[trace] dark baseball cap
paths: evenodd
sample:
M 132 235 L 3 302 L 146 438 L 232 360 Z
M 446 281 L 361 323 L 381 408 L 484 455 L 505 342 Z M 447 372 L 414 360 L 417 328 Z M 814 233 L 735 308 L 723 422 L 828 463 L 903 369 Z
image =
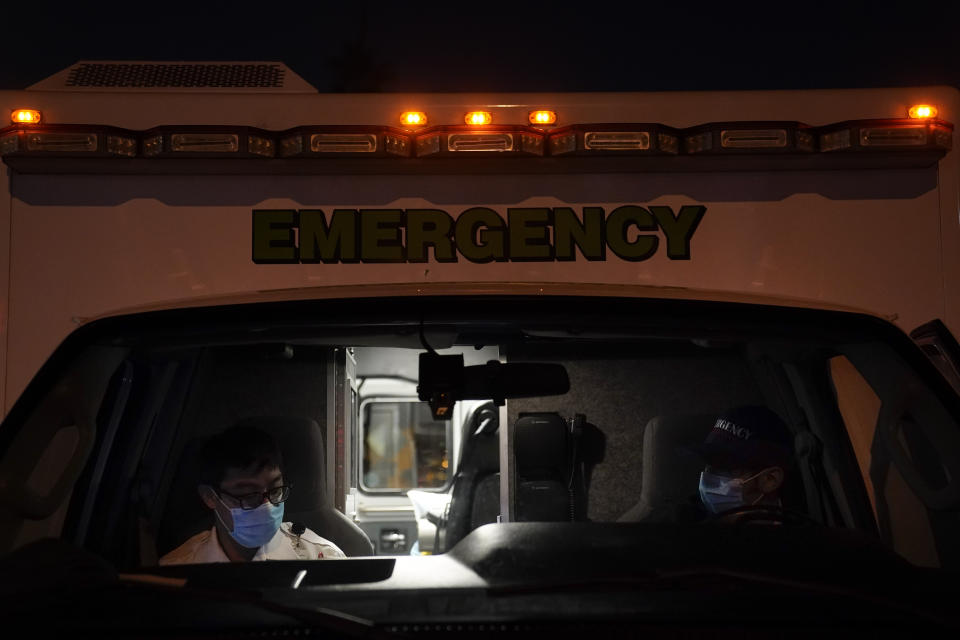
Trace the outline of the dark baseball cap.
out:
M 789 467 L 793 461 L 793 437 L 783 420 L 769 408 L 761 406 L 741 406 L 726 411 L 719 416 L 704 443 L 694 448 L 709 465 L 727 469 L 758 469 L 770 466 Z

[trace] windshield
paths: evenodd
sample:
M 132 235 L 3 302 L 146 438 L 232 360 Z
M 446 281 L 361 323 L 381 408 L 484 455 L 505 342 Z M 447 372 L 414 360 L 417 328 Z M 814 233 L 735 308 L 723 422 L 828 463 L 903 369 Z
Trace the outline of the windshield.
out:
M 13 516 L 6 540 L 8 552 L 48 535 L 68 540 L 125 572 L 147 573 L 199 565 L 391 557 L 392 565 L 367 565 L 360 576 L 324 579 L 367 583 L 398 574 L 394 568 L 449 555 L 458 565 L 430 564 L 434 580 L 455 580 L 466 564 L 480 585 L 497 582 L 479 558 L 511 544 L 517 526 L 516 563 L 538 554 L 530 536 L 548 547 L 573 530 L 581 555 L 605 545 L 633 557 L 644 556 L 639 540 L 656 540 L 650 566 L 691 565 L 693 539 L 718 527 L 789 537 L 796 550 L 814 552 L 824 533 L 842 534 L 862 548 L 883 547 L 914 567 L 956 568 L 958 560 L 958 439 L 956 395 L 902 333 L 882 321 L 854 314 L 701 302 L 600 299 L 465 298 L 456 300 L 327 301 L 157 313 L 99 321 L 75 334 L 47 365 L 3 425 L 4 506 Z M 584 565 L 540 563 L 511 578 L 511 584 L 583 579 Z M 738 541 L 711 535 L 710 564 L 734 570 L 752 567 Z M 424 355 L 449 358 L 458 366 L 424 380 Z M 473 378 L 497 392 L 471 391 Z M 765 563 L 764 571 L 779 572 L 778 560 Z

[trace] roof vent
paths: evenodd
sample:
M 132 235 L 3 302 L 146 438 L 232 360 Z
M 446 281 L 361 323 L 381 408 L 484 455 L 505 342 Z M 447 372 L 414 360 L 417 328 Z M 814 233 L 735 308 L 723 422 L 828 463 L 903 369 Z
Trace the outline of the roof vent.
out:
M 278 64 L 153 64 L 83 63 L 71 69 L 66 83 L 67 87 L 113 87 L 182 88 L 187 87 L 210 88 L 235 87 L 279 88 L 283 86 L 284 68 Z
M 316 93 L 315 89 L 294 73 L 284 64 L 276 62 L 109 62 L 88 61 L 79 63 L 30 87 L 31 90 L 82 91 L 126 91 L 251 92 Z

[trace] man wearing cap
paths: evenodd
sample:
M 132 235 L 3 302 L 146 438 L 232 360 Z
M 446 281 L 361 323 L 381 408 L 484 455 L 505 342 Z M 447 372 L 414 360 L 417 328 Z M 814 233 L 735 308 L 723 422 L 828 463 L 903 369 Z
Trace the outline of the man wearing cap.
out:
M 724 513 L 750 506 L 765 506 L 775 509 L 781 508 L 780 494 L 793 460 L 792 437 L 784 422 L 770 409 L 760 406 L 742 406 L 724 412 L 717 420 L 704 443 L 697 448 L 706 463 L 699 480 L 700 499 L 708 512 L 722 517 Z

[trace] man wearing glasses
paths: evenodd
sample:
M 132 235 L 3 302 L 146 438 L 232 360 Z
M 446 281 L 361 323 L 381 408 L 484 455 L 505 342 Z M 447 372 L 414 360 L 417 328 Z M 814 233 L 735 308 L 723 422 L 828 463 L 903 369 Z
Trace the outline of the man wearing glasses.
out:
M 275 560 L 296 560 L 342 558 L 346 555 L 334 544 L 301 525 L 283 521 L 284 505 L 293 487 L 284 484 L 283 463 L 277 443 L 269 434 L 253 427 L 233 427 L 211 438 L 201 450 L 201 474 L 198 492 L 203 503 L 215 513 L 213 529 L 197 534 L 159 560 L 160 565 Z

